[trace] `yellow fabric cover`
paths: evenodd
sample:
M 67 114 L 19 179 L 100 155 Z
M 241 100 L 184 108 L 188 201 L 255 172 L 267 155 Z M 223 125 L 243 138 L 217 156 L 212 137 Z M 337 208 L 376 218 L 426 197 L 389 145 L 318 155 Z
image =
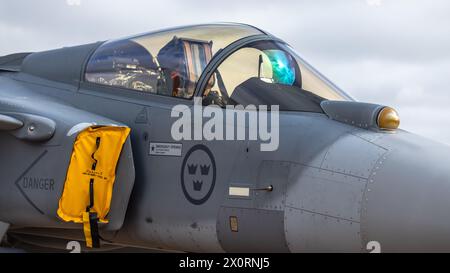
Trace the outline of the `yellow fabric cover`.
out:
M 85 239 L 87 247 L 92 248 L 93 246 L 91 230 L 90 225 L 89 212 L 83 212 L 83 221 L 84 223 L 83 228 L 85 236 Z
M 63 192 L 59 202 L 59 207 L 57 213 L 59 217 L 66 221 L 72 221 L 76 223 L 84 223 L 83 214 L 86 219 L 85 212 L 90 203 L 89 189 L 90 179 L 94 178 L 94 204 L 90 211 L 97 213 L 100 222 L 107 223 L 106 217 L 109 212 L 116 172 L 116 166 L 123 146 L 130 132 L 130 128 L 126 127 L 104 126 L 92 126 L 82 131 L 77 137 L 75 141 L 71 159 L 67 174 Z M 92 170 L 92 164 L 96 161 L 91 157 L 93 153 L 97 163 L 95 171 Z M 96 145 L 96 138 L 100 136 L 100 143 L 98 151 Z

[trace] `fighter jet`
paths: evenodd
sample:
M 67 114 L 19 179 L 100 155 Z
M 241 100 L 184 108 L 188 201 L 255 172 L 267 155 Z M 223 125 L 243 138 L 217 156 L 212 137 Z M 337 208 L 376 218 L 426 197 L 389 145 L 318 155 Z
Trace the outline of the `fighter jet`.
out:
M 392 107 L 356 101 L 312 67 L 288 44 L 266 31 L 245 24 L 221 23 L 171 28 L 120 39 L 33 53 L 21 53 L 0 57 L 0 236 L 4 250 L 16 250 L 26 245 L 33 246 L 32 250 L 78 248 L 82 251 L 108 251 L 128 248 L 188 252 L 427 252 L 450 251 L 450 148 L 444 145 L 399 129 L 400 117 Z

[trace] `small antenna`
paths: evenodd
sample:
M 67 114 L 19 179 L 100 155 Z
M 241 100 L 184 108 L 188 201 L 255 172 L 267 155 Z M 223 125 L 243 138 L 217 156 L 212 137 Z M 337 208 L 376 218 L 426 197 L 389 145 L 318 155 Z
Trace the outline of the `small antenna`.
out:
M 258 78 L 261 78 L 261 66 L 263 62 L 263 59 L 261 54 L 259 55 L 258 68 Z

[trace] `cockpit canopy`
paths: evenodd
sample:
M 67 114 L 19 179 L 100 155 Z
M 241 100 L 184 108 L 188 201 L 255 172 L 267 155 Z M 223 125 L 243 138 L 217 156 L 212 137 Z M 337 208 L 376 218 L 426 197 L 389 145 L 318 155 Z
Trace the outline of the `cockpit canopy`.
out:
M 215 104 L 222 106 L 233 104 L 280 105 L 280 110 L 316 111 L 319 102 L 324 99 L 339 100 L 346 100 L 350 98 L 303 60 L 286 44 L 254 27 L 237 24 L 210 24 L 170 29 L 107 42 L 98 47 L 88 62 L 85 72 L 85 78 L 87 82 L 167 96 L 190 99 L 195 95 L 202 96 L 207 104 Z M 203 91 L 196 90 L 198 81 L 205 70 L 219 51 L 228 47 L 234 42 L 244 38 L 258 35 L 266 38 L 233 50 L 214 71 Z

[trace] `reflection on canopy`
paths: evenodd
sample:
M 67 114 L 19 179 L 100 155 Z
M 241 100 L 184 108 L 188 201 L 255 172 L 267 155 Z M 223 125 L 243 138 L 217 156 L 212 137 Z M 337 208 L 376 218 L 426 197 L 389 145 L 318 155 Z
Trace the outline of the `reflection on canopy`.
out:
M 86 67 L 85 80 L 97 84 L 180 98 L 192 98 L 201 75 L 216 53 L 238 40 L 246 37 L 265 34 L 259 30 L 250 26 L 235 24 L 213 24 L 185 27 L 150 33 L 104 43 L 93 54 Z M 319 105 L 323 99 L 336 100 L 352 100 L 348 96 L 297 55 L 289 46 L 282 42 L 276 41 L 269 36 L 259 41 L 244 45 L 226 58 L 214 72 L 206 85 L 203 95 L 205 104 L 215 104 L 223 107 L 230 104 L 280 105 L 280 110 L 321 112 Z
M 197 82 L 201 74 L 216 52 L 237 40 L 252 35 L 263 34 L 258 29 L 249 26 L 234 24 L 212 24 L 187 27 L 145 34 L 129 38 L 107 42 L 98 48 L 90 59 L 86 69 L 85 79 L 89 82 L 169 96 L 188 98 L 192 97 Z
M 223 61 L 211 76 L 210 82 L 216 83 L 212 86 L 207 86 L 203 94 L 205 105 L 214 104 L 223 107 L 227 105 L 279 105 L 280 110 L 291 111 L 323 112 L 319 104 L 323 99 L 338 100 L 348 100 L 349 98 L 333 84 L 327 80 L 299 57 L 285 43 L 268 40 L 264 40 L 251 43 L 237 50 Z

